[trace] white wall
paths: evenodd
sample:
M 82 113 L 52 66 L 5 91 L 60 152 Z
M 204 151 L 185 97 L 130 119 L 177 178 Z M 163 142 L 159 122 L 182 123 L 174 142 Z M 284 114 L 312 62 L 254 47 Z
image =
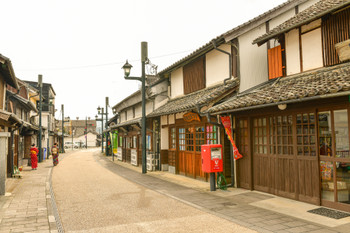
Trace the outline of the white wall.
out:
M 139 104 L 135 106 L 135 118 L 143 117 L 142 116 L 142 104 Z
M 132 108 L 128 108 L 127 111 L 127 120 L 129 120 L 133 119 L 133 108 L 131 107 Z
M 154 109 L 153 108 L 153 101 L 148 101 L 150 102 L 146 102 L 146 115 L 152 113 Z
M 169 145 L 168 132 L 168 128 L 161 128 L 161 150 L 165 150 L 169 149 Z
M 287 75 L 291 75 L 293 74 L 300 73 L 300 60 L 299 39 L 299 29 L 295 29 L 285 34 L 286 54 L 286 67 Z
M 96 140 L 97 136 L 91 133 L 88 133 L 87 136 L 87 146 L 90 147 L 95 147 L 96 145 Z M 73 139 L 73 142 L 79 142 L 81 141 L 85 143 L 86 142 L 85 135 L 83 135 L 81 136 Z M 65 140 L 67 140 L 66 138 Z
M 169 116 L 169 120 L 168 124 L 175 124 L 175 116 L 176 115 L 172 114 L 170 115 Z
M 216 50 L 213 50 L 206 54 L 206 87 L 208 87 L 221 81 L 230 77 L 229 74 L 229 56 L 226 54 Z M 219 48 L 227 52 L 231 53 L 231 46 L 226 44 L 219 46 Z
M 176 98 L 174 97 L 180 96 L 184 94 L 183 83 L 183 69 L 182 67 L 178 69 L 171 73 L 171 98 Z
M 278 26 L 289 19 L 295 15 L 295 10 L 294 8 L 274 18 L 269 21 L 269 26 L 270 30 L 271 30 Z M 270 48 L 272 48 L 278 45 L 278 42 L 273 40 L 271 40 L 269 41 L 270 45 Z
M 160 117 L 161 125 L 164 126 L 162 125 L 167 125 L 168 124 L 167 120 L 167 116 L 165 115 L 164 115 Z
M 264 44 L 259 47 L 257 45 L 253 45 L 252 41 L 265 33 L 266 29 L 265 25 L 261 25 L 261 26 L 238 37 L 239 42 L 240 64 L 240 72 L 241 76 L 240 81 L 240 92 L 241 92 L 259 84 L 268 80 L 267 60 L 267 51 L 266 44 Z
M 321 28 L 319 28 L 304 34 L 301 36 L 302 44 L 302 53 L 303 67 L 303 71 L 305 71 L 321 67 L 323 66 L 322 42 L 321 32 Z

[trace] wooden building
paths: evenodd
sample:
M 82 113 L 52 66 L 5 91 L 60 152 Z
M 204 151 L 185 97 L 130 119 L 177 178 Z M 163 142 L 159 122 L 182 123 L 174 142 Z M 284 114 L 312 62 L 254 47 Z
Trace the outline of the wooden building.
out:
M 350 91 L 350 1 L 321 0 L 253 41 L 267 50 L 266 52 L 269 71 L 265 78 L 266 82 L 244 91 L 234 98 L 212 107 L 207 111 L 212 115 L 231 115 L 235 120 L 234 128 L 236 133 L 235 137 L 243 158 L 237 161 L 237 174 L 238 187 L 261 191 L 297 200 L 344 210 L 350 212 L 350 154 L 349 150 Z

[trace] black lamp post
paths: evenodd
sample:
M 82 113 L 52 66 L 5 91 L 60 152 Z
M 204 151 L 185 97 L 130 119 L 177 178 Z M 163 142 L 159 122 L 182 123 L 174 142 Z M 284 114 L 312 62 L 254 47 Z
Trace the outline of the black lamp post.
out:
M 142 82 L 142 114 L 141 127 L 142 147 L 142 174 L 147 173 L 146 164 L 146 118 L 145 109 L 146 105 L 145 86 L 145 64 L 147 60 L 148 54 L 148 49 L 147 42 L 141 42 L 141 63 L 142 73 L 141 77 L 129 77 L 132 66 L 128 63 L 128 59 L 122 68 L 124 69 L 124 78 L 128 80 L 137 80 Z
M 39 140 L 38 144 L 39 150 L 39 154 L 38 161 L 41 162 L 42 162 L 43 157 L 42 156 L 42 76 L 40 73 L 38 76 L 39 98 Z
M 101 108 L 100 105 L 97 109 L 98 111 L 98 115 L 101 115 L 101 119 L 97 119 L 97 115 L 96 114 L 96 119 L 97 121 L 101 121 L 101 148 L 103 154 L 103 142 L 104 137 L 103 133 L 104 129 L 104 123 L 103 116 L 105 115 L 104 110 L 104 108 Z

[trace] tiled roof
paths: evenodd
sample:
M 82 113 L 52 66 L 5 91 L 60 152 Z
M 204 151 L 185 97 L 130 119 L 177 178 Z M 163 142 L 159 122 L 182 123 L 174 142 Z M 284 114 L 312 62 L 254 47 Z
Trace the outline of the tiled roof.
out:
M 301 12 L 296 15 L 278 26 L 267 33 L 259 37 L 253 41 L 253 44 L 257 43 L 259 45 L 264 43 L 268 40 L 282 33 L 287 32 L 295 28 L 308 23 L 317 19 L 327 14 L 343 7 L 350 4 L 350 0 L 320 0 L 320 1 Z
M 172 99 L 162 106 L 158 108 L 147 116 L 152 117 L 171 114 L 175 113 L 188 111 L 194 109 L 199 105 L 200 106 L 209 102 L 229 91 L 237 87 L 238 87 L 239 83 L 238 79 L 234 79 L 226 82 L 226 85 L 222 84 L 217 85 L 180 97 Z
M 141 126 L 141 118 L 134 118 L 136 119 L 131 119 L 131 120 L 120 123 L 119 123 L 116 125 L 110 127 L 110 128 L 114 128 L 112 129 L 124 126 L 136 124 L 140 124 Z
M 231 34 L 260 20 L 266 17 L 280 9 L 286 6 L 293 5 L 296 0 L 289 0 L 264 13 L 232 29 L 214 38 L 207 43 L 191 53 L 169 66 L 157 73 L 162 74 L 168 72 L 189 61 L 194 58 L 199 56 L 213 49 L 212 41 L 215 41 L 216 45 L 218 46 L 228 40 L 224 39 Z M 300 0 L 299 2 L 305 2 L 301 0 Z
M 213 113 L 217 113 L 239 111 L 254 107 L 261 107 L 286 103 L 291 103 L 309 99 L 329 96 L 330 98 L 333 94 L 340 95 L 348 95 L 350 90 L 350 62 L 339 65 L 320 69 L 274 80 L 246 93 L 242 93 L 233 97 L 228 100 L 209 109 L 208 112 Z

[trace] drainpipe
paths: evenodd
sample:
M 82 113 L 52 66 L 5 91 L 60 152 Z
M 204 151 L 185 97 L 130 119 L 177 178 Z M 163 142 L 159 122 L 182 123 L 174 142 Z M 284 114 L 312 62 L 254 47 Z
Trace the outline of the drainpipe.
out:
M 223 50 L 218 48 L 216 45 L 215 40 L 212 40 L 211 42 L 214 48 L 215 49 L 219 51 L 228 55 L 229 57 L 229 77 L 225 79 L 224 80 L 224 85 L 226 85 L 226 82 L 232 78 L 232 60 L 231 53 L 229 53 Z

